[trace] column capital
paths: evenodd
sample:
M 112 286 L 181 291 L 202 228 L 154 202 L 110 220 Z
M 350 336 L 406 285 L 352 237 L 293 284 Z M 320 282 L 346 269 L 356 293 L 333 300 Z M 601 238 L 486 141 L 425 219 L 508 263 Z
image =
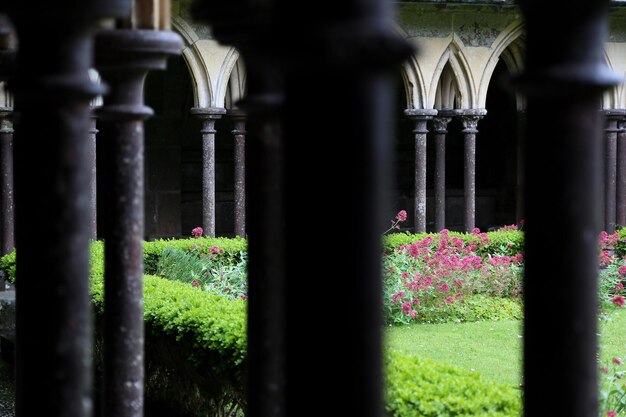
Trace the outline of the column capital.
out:
M 458 110 L 452 109 L 439 109 L 437 116 L 433 117 L 433 130 L 435 134 L 447 134 L 447 126 L 454 116 L 458 115 Z
M 227 109 L 219 107 L 194 107 L 189 110 L 191 114 L 198 117 L 202 119 L 219 119 L 223 116 L 227 114 Z
M 404 115 L 408 118 L 414 120 L 430 120 L 439 113 L 436 109 L 404 109 Z
M 487 113 L 486 109 L 462 109 L 459 114 L 463 127 L 463 133 L 478 133 L 477 126 L 478 123 Z

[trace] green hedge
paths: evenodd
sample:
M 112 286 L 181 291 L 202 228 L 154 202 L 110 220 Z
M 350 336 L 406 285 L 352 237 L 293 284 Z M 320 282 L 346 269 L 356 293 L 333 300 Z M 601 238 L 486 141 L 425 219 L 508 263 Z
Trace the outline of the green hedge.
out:
M 176 239 L 171 239 L 157 240 L 144 243 L 144 270 L 146 274 L 154 274 L 157 269 L 158 260 L 162 253 L 164 248 L 168 247 L 180 249 L 188 251 L 195 247 L 202 247 L 207 248 L 213 246 L 219 247 L 225 251 L 220 256 L 232 257 L 235 260 L 239 260 L 240 253 L 247 250 L 247 241 L 241 237 L 231 238 L 225 238 L 221 237 L 215 238 L 200 237 L 202 238 Z
M 174 410 L 180 415 L 196 416 L 217 415 L 234 406 L 244 407 L 244 366 L 246 354 L 246 303 L 242 300 L 229 300 L 183 283 L 145 274 L 144 279 L 144 315 L 145 325 L 146 401 Z M 93 242 L 91 248 L 91 292 L 97 321 L 101 321 L 104 308 L 103 267 L 103 242 Z M 101 334 L 96 343 L 96 353 L 101 352 Z
M 511 230 L 501 231 L 486 232 L 490 242 L 477 250 L 478 255 L 492 254 L 513 256 L 519 253 L 523 253 L 524 239 L 523 231 Z M 404 245 L 411 244 L 419 241 L 428 236 L 437 236 L 439 233 L 422 233 L 416 234 L 405 232 L 403 233 L 395 233 L 383 236 L 383 247 L 384 253 L 391 253 L 394 249 Z M 450 236 L 458 237 L 464 240 L 468 243 L 473 243 L 479 240 L 477 236 L 469 233 L 453 232 L 449 232 Z
M 453 366 L 411 356 L 398 352 L 387 352 L 385 366 L 386 381 L 385 386 L 385 407 L 390 416 L 396 417 L 521 417 L 521 396 L 519 390 L 483 379 L 478 373 L 464 370 Z

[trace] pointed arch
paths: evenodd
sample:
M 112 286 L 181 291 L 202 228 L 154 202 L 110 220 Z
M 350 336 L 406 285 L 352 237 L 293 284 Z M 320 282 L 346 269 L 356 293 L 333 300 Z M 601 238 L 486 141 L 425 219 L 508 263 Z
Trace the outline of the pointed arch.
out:
M 242 57 L 240 56 L 232 70 L 229 79 L 224 103 L 227 109 L 237 108 L 237 102 L 246 95 L 246 80 L 247 76 L 246 71 L 245 64 Z
M 624 76 L 621 83 L 615 85 L 608 89 L 603 93 L 602 100 L 602 109 L 618 109 L 625 108 L 624 97 Z M 609 55 L 605 49 L 603 52 L 605 62 L 609 69 L 612 70 L 614 69 L 614 65 L 612 63 Z
M 196 44 L 200 38 L 191 26 L 179 16 L 172 16 L 172 28 L 181 35 L 184 43 L 184 48 L 182 54 L 191 76 L 194 99 L 194 107 L 210 107 L 213 100 L 213 95 L 209 73 L 201 53 Z
M 426 108 L 426 90 L 423 76 L 418 61 L 415 56 L 412 56 L 402 64 L 401 71 L 405 92 L 407 109 L 422 109 Z
M 486 106 L 486 97 L 494 70 L 499 60 L 502 59 L 506 65 L 510 74 L 516 74 L 521 72 L 524 67 L 524 62 L 523 57 L 525 49 L 525 29 L 522 21 L 518 20 L 511 23 L 500 33 L 491 46 L 492 52 L 481 76 L 478 93 L 478 107 L 483 108 Z M 525 109 L 525 100 L 520 94 L 516 94 L 516 101 L 518 110 Z
M 453 106 L 445 108 L 465 108 L 463 109 L 475 108 L 475 90 L 474 81 L 471 75 L 470 67 L 463 51 L 463 45 L 459 39 L 453 38 L 437 63 L 430 90 L 435 92 L 434 97 L 430 96 L 432 101 L 429 105 L 430 107 L 435 106 L 435 102 L 440 101 L 441 106 Z

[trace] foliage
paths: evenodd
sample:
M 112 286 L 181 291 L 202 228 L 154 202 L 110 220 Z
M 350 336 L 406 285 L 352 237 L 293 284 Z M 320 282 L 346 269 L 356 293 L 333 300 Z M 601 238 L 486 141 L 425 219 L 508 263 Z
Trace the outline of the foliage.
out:
M 193 249 L 189 252 L 178 249 L 165 247 L 157 265 L 157 275 L 170 279 L 187 283 L 213 293 L 225 296 L 232 299 L 238 298 L 245 299 L 247 295 L 247 254 L 243 251 L 236 257 L 240 260 L 233 265 L 234 258 L 222 255 L 226 252 L 220 248 L 216 246 L 210 248 L 206 254 L 204 247 Z
M 190 251 L 195 250 L 199 253 L 203 251 L 206 253 L 210 252 L 210 248 L 217 247 L 223 249 L 222 256 L 232 260 L 232 263 L 236 263 L 241 260 L 241 254 L 247 250 L 247 241 L 241 237 L 229 238 L 221 237 L 217 238 L 199 237 L 201 238 L 177 239 L 166 239 L 153 241 L 144 243 L 144 269 L 146 274 L 156 274 L 158 262 L 165 248 L 173 248 L 185 251 Z
M 626 412 L 626 386 L 624 379 L 626 372 L 623 368 L 624 363 L 622 359 L 616 357 L 604 366 L 600 367 L 600 391 L 599 400 L 600 404 L 599 411 L 599 417 L 610 417 L 623 416 Z
M 444 321 L 452 316 L 463 316 L 455 305 L 462 304 L 465 299 L 476 294 L 517 299 L 521 300 L 521 269 L 522 255 L 509 256 L 491 255 L 483 257 L 477 255 L 477 250 L 490 242 L 487 234 L 474 231 L 470 237 L 464 240 L 444 230 L 437 235 L 429 235 L 417 242 L 396 248 L 393 253 L 385 255 L 383 259 L 383 305 L 387 321 L 394 324 L 407 323 L 417 319 L 421 315 L 425 321 Z
M 439 363 L 396 352 L 387 352 L 385 366 L 386 381 L 385 388 L 386 411 L 393 417 L 445 417 L 468 416 L 489 417 L 516 417 L 521 415 L 521 401 L 519 391 L 484 379 L 476 372 L 462 370 L 451 365 Z
M 11 283 L 15 283 L 16 263 L 16 253 L 15 248 L 12 252 L 1 257 L 0 258 L 0 269 L 4 272 L 5 276 Z

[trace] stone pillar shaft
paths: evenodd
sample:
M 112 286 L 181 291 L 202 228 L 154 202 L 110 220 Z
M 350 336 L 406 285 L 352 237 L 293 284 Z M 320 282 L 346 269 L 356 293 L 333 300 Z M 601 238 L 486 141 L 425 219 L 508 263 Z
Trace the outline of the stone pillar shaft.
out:
M 4 108 L 0 108 L 0 175 L 1 207 L 1 219 L 0 256 L 10 253 L 14 248 L 14 209 L 13 186 L 13 129 L 12 124 L 8 119 L 12 109 Z M 4 285 L 0 285 L 0 290 L 4 289 Z
M 483 109 L 471 109 L 469 110 L 463 110 L 463 114 L 460 116 L 463 126 L 462 132 L 464 136 L 464 195 L 465 199 L 464 214 L 464 229 L 468 232 L 475 228 L 476 208 L 476 184 L 475 180 L 476 172 L 476 134 L 478 133 L 477 126 L 478 122 L 487 112 Z
M 202 225 L 204 236 L 216 237 L 216 215 L 215 166 L 215 121 L 220 118 L 227 112 L 222 108 L 192 108 L 191 113 L 202 119 L 202 126 L 201 130 L 202 138 Z
M 616 179 L 616 222 L 619 227 L 626 227 L 626 121 L 623 117 L 618 123 L 617 142 L 617 156 Z
M 436 154 L 435 159 L 435 231 L 438 232 L 445 228 L 446 198 L 445 163 L 447 125 L 451 120 L 451 116 L 446 116 L 446 110 L 439 110 L 437 115 L 433 120 L 435 143 L 435 150 Z
M 422 233 L 426 231 L 426 219 L 427 197 L 426 193 L 427 149 L 427 122 L 433 118 L 438 112 L 432 109 L 407 109 L 404 113 L 414 121 L 415 156 L 414 175 L 415 182 L 414 193 L 414 233 Z
M 104 80 L 110 87 L 110 94 L 104 97 L 103 104 L 97 113 L 100 121 L 100 140 L 105 144 L 104 167 L 105 187 L 104 194 L 107 200 L 107 211 L 101 215 L 105 216 L 105 283 L 103 417 L 143 417 L 144 377 L 143 279 L 144 202 L 144 120 L 152 115 L 154 111 L 143 104 L 143 88 L 145 77 L 150 70 L 165 69 L 167 56 L 177 54 L 182 50 L 182 40 L 174 32 L 142 30 L 101 30 L 96 37 L 96 67 Z
M 234 221 L 234 231 L 237 236 L 246 237 L 246 231 L 245 227 L 246 217 L 246 203 L 245 168 L 246 164 L 245 151 L 245 120 L 241 118 L 235 118 L 233 134 L 235 143 L 234 156 L 235 169 L 234 176 L 234 202 L 235 206 Z

